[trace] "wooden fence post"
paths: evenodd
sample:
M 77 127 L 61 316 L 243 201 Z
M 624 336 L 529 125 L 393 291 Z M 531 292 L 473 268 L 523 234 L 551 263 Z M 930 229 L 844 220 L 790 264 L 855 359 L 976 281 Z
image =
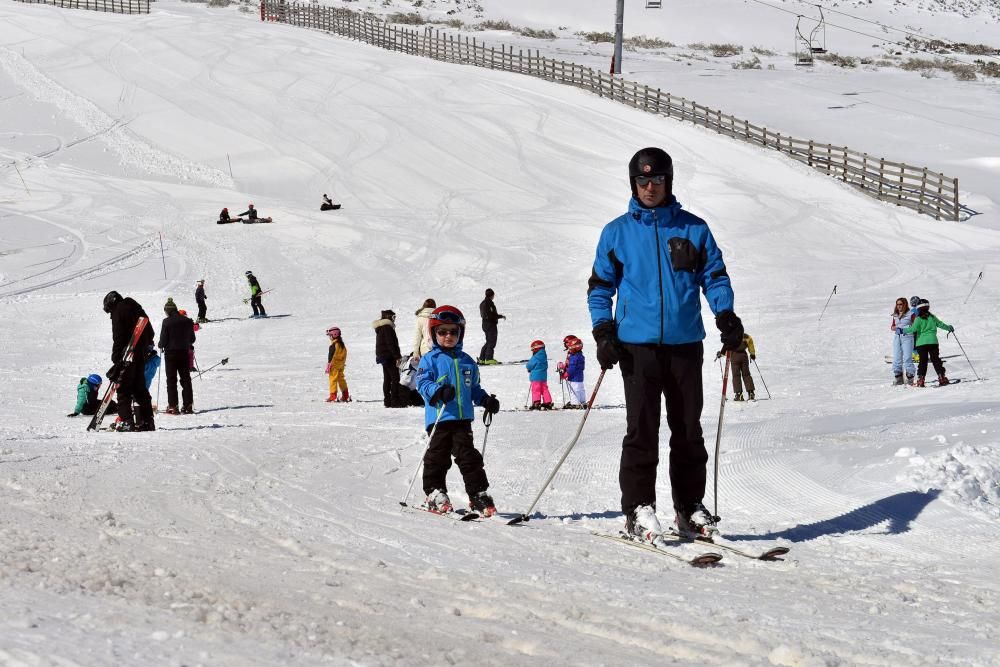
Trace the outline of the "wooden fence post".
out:
M 953 221 L 959 221 L 960 219 L 959 189 L 958 183 L 958 179 L 954 177 L 953 182 Z
M 878 198 L 882 199 L 884 195 L 884 158 L 880 158 L 879 170 L 878 191 Z
M 904 162 L 900 167 L 899 178 L 899 184 L 897 197 L 897 201 L 900 202 L 903 200 L 904 184 L 904 175 L 907 167 Z M 897 205 L 901 205 L 898 202 Z

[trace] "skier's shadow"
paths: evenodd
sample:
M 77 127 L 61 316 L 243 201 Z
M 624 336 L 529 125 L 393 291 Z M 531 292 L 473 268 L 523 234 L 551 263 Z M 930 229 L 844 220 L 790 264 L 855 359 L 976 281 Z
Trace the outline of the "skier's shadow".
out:
M 748 541 L 784 539 L 793 542 L 802 542 L 812 540 L 827 535 L 834 535 L 865 530 L 882 523 L 889 522 L 884 534 L 894 535 L 908 532 L 911 524 L 931 501 L 937 498 L 942 492 L 938 489 L 931 489 L 926 492 L 911 491 L 895 494 L 826 520 L 808 524 L 801 524 L 788 529 L 756 535 L 748 534 L 726 534 L 726 538 L 733 541 Z

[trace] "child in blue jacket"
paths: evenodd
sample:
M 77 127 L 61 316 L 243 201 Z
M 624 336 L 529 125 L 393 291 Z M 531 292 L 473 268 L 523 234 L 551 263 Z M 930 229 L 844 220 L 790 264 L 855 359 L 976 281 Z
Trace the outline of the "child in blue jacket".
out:
M 587 404 L 586 391 L 584 381 L 585 358 L 582 352 L 583 341 L 574 335 L 568 335 L 563 340 L 567 355 L 566 361 L 558 364 L 561 379 L 567 382 L 569 387 L 570 397 L 569 401 L 564 407 L 568 409 L 574 409 L 585 408 Z
M 526 368 L 529 374 L 530 387 L 532 402 L 530 410 L 550 410 L 554 407 L 547 383 L 547 357 L 544 342 L 540 340 L 536 340 L 531 343 L 532 356 L 526 364 Z
M 499 412 L 499 401 L 482 389 L 479 383 L 479 369 L 474 359 L 462 351 L 465 327 L 464 315 L 456 308 L 448 305 L 436 308 L 429 317 L 429 329 L 433 348 L 421 358 L 417 371 L 417 389 L 425 401 L 425 426 L 431 438 L 424 456 L 423 481 L 427 509 L 442 514 L 453 511 L 453 507 L 447 493 L 447 473 L 451 466 L 453 456 L 461 472 L 472 510 L 488 517 L 496 513 L 494 501 L 487 491 L 489 485 L 482 456 L 474 446 L 471 423 L 474 415 L 474 405 L 481 405 L 490 415 Z

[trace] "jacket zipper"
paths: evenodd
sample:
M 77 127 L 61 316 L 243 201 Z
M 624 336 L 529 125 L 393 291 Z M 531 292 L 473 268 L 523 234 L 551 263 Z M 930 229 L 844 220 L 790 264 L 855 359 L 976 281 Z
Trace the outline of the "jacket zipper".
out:
M 460 394 L 461 388 L 459 372 L 459 366 L 457 357 L 453 358 L 455 370 L 455 377 L 456 381 L 455 385 L 458 408 L 459 420 L 463 419 L 462 398 Z
M 656 214 L 653 212 L 653 229 L 656 240 L 656 246 L 657 262 L 659 285 L 659 310 L 660 328 L 659 343 L 663 344 L 664 325 L 663 314 L 664 305 L 663 300 L 663 284 L 661 260 L 660 238 L 659 235 Z

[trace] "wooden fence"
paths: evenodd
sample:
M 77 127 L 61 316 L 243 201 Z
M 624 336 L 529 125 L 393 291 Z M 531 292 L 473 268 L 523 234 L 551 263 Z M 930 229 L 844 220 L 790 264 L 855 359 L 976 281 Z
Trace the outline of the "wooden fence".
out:
M 773 149 L 857 188 L 868 195 L 941 219 L 960 220 L 958 180 L 929 169 L 892 161 L 819 141 L 798 139 L 751 123 L 670 93 L 577 64 L 540 56 L 539 52 L 504 46 L 490 46 L 472 37 L 444 33 L 432 28 L 412 29 L 390 25 L 376 17 L 338 8 L 278 0 L 260 0 L 261 19 L 327 31 L 386 49 L 438 60 L 524 74 L 583 89 L 603 97 L 655 114 L 690 122 L 735 139 Z
M 64 8 L 92 10 L 125 14 L 148 14 L 150 10 L 149 0 L 16 0 L 20 2 L 35 4 L 46 4 Z

